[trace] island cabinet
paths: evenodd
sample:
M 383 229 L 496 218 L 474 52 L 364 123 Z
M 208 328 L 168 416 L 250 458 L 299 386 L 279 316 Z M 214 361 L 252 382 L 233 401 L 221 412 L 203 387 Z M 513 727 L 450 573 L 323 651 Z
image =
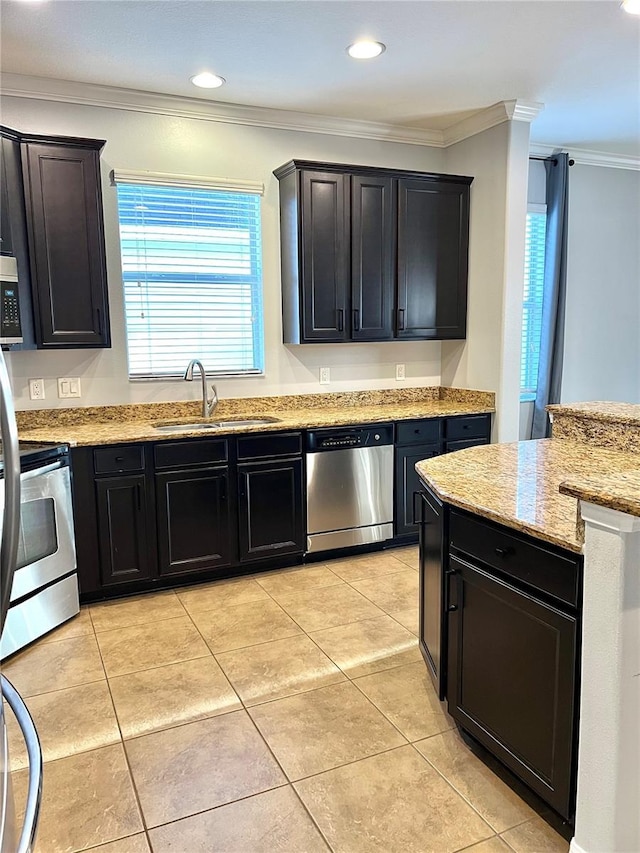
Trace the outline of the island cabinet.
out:
M 99 140 L 21 135 L 21 153 L 29 246 L 31 283 L 34 303 L 35 331 L 38 349 L 110 347 L 110 336 L 104 234 L 99 156 L 105 141 Z
M 71 452 L 76 548 L 81 597 L 86 600 L 184 583 L 206 576 L 221 578 L 243 570 L 245 565 L 269 565 L 270 558 L 287 559 L 303 553 L 305 545 L 302 442 L 300 432 L 232 437 L 201 438 L 89 448 L 73 448 Z
M 420 569 L 420 645 L 440 698 L 446 697 L 448 710 L 459 726 L 484 746 L 564 818 L 571 820 L 575 801 L 582 557 L 443 503 L 428 489 L 422 490 Z
M 294 160 L 274 171 L 280 183 L 281 256 L 284 342 L 292 344 L 423 339 L 465 338 L 466 331 L 466 306 L 469 206 L 469 190 L 472 178 Z

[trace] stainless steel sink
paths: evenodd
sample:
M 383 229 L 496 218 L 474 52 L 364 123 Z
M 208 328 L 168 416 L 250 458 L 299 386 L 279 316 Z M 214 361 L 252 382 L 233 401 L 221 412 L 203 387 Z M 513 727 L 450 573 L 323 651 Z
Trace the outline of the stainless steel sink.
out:
M 271 417 L 258 417 L 260 418 L 242 419 L 230 419 L 217 421 L 199 422 L 180 422 L 155 424 L 154 429 L 161 432 L 188 432 L 202 430 L 222 430 L 236 427 L 257 426 L 264 424 L 278 423 L 279 419 Z

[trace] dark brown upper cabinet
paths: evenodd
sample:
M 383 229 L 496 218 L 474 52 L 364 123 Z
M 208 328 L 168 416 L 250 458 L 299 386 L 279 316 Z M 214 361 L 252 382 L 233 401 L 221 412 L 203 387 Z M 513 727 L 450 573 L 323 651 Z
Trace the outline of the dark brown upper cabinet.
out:
M 110 347 L 110 334 L 99 157 L 105 141 L 62 137 L 48 138 L 21 134 L 21 149 L 36 337 L 38 349 Z
M 470 184 L 473 178 L 294 160 L 274 171 L 280 183 L 283 338 L 285 343 L 299 343 L 464 338 L 466 334 L 466 307 Z
M 0 127 L 0 254 L 14 257 L 17 265 L 20 320 L 23 343 L 10 345 L 13 350 L 35 349 L 36 345 L 34 328 L 29 256 L 19 134 L 8 128 Z

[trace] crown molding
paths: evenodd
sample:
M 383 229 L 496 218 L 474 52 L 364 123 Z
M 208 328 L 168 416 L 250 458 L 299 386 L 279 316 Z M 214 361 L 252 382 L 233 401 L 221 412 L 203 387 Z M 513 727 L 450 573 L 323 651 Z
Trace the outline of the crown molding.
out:
M 513 99 L 496 103 L 446 128 L 443 132 L 445 147 L 456 143 L 508 121 L 519 121 L 532 122 L 538 114 L 545 107 L 541 103 L 518 100 Z
M 640 171 L 640 158 L 587 149 L 583 149 L 572 146 L 541 144 L 543 143 L 533 143 L 530 147 L 530 153 L 539 156 L 551 156 L 563 151 L 568 151 L 575 164 Z
M 521 121 L 532 122 L 543 108 L 543 104 L 516 99 L 498 102 L 442 130 L 435 130 L 260 107 L 254 107 L 180 96 L 160 94 L 100 85 L 6 73 L 2 77 L 2 95 L 6 96 L 164 115 L 215 122 L 367 139 L 441 148 L 447 147 L 507 121 Z M 640 159 L 602 152 L 571 147 L 571 156 L 580 164 L 636 170 L 640 170 Z M 532 145 L 531 152 L 543 156 L 565 150 L 568 146 Z
M 2 75 L 2 95 L 7 96 L 85 105 L 217 122 L 379 140 L 426 146 L 444 147 L 442 131 L 282 110 L 225 103 L 197 98 L 160 94 L 122 88 L 6 73 Z

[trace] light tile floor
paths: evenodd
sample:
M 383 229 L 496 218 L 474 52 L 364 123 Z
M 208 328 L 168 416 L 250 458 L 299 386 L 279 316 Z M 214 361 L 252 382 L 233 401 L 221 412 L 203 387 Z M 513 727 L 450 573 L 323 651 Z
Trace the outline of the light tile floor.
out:
M 381 853 L 565 853 L 569 844 L 464 745 L 444 707 L 436 699 L 417 646 L 417 548 L 407 548 L 84 607 L 77 617 L 5 664 L 4 672 L 24 696 L 40 731 L 45 761 L 43 805 L 37 853 L 94 849 L 107 853 Z M 14 720 L 8 720 L 14 785 L 18 811 L 26 790 L 26 757 Z

